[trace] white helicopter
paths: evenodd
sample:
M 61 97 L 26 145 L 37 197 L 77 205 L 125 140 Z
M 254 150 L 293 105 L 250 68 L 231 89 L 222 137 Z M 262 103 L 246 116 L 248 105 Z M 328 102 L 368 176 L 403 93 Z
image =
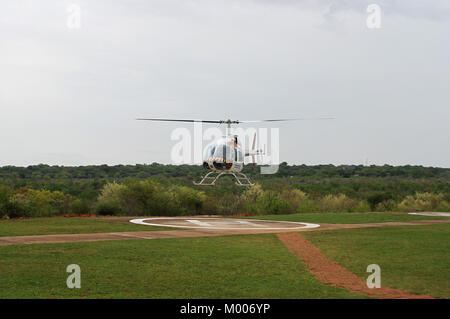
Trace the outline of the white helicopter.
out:
M 197 122 L 215 124 L 227 124 L 226 135 L 210 144 L 205 149 L 203 155 L 203 167 L 209 171 L 198 183 L 194 181 L 195 185 L 213 186 L 220 177 L 224 175 L 233 175 L 238 186 L 252 186 L 254 185 L 246 175 L 241 172 L 244 166 L 244 158 L 251 156 L 254 165 L 256 165 L 255 156 L 265 155 L 265 150 L 256 150 L 256 132 L 254 136 L 251 150 L 246 152 L 243 151 L 239 142 L 238 136 L 230 133 L 231 124 L 251 123 L 270 122 L 305 120 L 315 120 L 334 119 L 332 118 L 312 118 L 308 119 L 304 118 L 286 119 L 252 120 L 248 121 L 232 120 L 201 120 L 179 119 L 167 119 L 145 118 L 139 118 L 140 121 L 156 121 L 179 122 L 187 122 L 192 123 Z

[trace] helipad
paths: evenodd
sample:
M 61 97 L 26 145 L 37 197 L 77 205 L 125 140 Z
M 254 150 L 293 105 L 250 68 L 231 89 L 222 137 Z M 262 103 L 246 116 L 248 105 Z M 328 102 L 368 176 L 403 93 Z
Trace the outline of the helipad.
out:
M 317 224 L 299 222 L 295 222 L 266 220 L 227 218 L 202 217 L 160 217 L 156 218 L 147 218 L 130 220 L 131 223 L 144 225 L 168 227 L 181 228 L 209 229 L 226 230 L 291 230 L 313 228 L 321 227 Z

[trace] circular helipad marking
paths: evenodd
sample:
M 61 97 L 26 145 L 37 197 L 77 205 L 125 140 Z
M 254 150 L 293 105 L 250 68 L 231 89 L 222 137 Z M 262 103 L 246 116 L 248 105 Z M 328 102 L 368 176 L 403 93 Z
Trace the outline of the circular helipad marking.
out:
M 450 217 L 450 213 L 438 212 L 410 212 L 412 213 L 407 213 L 413 215 L 430 216 L 437 216 Z
M 129 220 L 132 223 L 144 225 L 167 227 L 182 228 L 211 229 L 226 230 L 289 230 L 313 228 L 321 227 L 317 224 L 298 222 L 279 221 L 269 220 L 243 219 L 229 218 L 197 217 L 158 217 L 156 218 L 146 218 Z

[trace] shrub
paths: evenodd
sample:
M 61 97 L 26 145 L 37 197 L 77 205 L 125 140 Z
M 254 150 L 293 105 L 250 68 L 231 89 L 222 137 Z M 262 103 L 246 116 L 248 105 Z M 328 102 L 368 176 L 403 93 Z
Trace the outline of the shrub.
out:
M 0 196 L 1 213 L 7 215 L 11 218 L 24 217 L 34 217 L 53 216 L 59 214 L 63 214 L 69 212 L 69 204 L 71 197 L 59 191 L 37 190 L 25 187 L 19 189 L 13 194 L 9 193 L 9 198 L 5 198 L 4 190 Z
M 369 203 L 371 210 L 371 211 L 375 211 L 378 205 L 383 202 L 392 199 L 392 195 L 390 193 L 384 192 L 374 192 L 367 196 L 367 202 Z
M 406 196 L 406 198 L 398 205 L 398 209 L 402 211 L 422 211 L 427 210 L 434 211 L 441 207 L 445 209 L 446 205 L 446 201 L 443 200 L 444 196 L 442 194 L 424 193 L 419 193 L 417 192 L 414 196 L 410 195 Z
M 289 213 L 292 209 L 292 208 L 288 202 L 284 200 L 277 196 L 274 192 L 270 191 L 265 193 L 261 200 L 261 204 L 263 211 L 264 209 L 264 214 L 284 214 Z
M 320 207 L 319 206 L 314 200 L 310 199 L 305 199 L 307 200 L 302 201 L 298 207 L 297 208 L 296 212 L 299 213 L 315 213 L 320 211 Z
M 391 199 L 390 200 L 386 200 L 381 202 L 382 203 L 378 203 L 375 209 L 375 211 L 384 212 L 389 212 L 396 211 L 397 207 L 397 205 L 395 201 Z
M 372 211 L 372 210 L 369 204 L 366 200 L 361 200 L 363 201 L 359 201 L 357 205 L 352 211 L 355 212 L 368 212 Z
M 105 201 L 101 201 L 96 204 L 95 210 L 96 214 L 101 215 L 118 215 L 122 213 L 122 207 L 116 203 L 112 202 Z
M 0 214 L 3 215 L 8 216 L 7 213 L 7 207 L 9 204 L 11 197 L 11 190 L 10 188 L 6 186 L 0 185 Z
M 448 201 L 442 200 L 444 201 L 441 201 L 439 205 L 436 209 L 436 211 L 445 212 L 450 212 L 450 203 Z
M 263 191 L 260 184 L 255 184 L 254 186 L 247 189 L 242 193 L 239 199 L 240 200 L 240 204 L 245 214 L 265 214 L 265 208 L 262 202 L 263 198 L 265 195 L 265 191 Z
M 251 209 L 234 195 L 229 193 L 225 193 L 218 198 L 213 197 L 206 201 L 205 205 L 206 207 L 205 212 L 214 214 L 229 215 L 237 213 L 235 212 L 240 212 L 246 214 L 254 214 Z M 216 208 L 214 211 L 214 206 Z
M 240 199 L 245 203 L 255 203 L 263 197 L 265 193 L 262 189 L 260 184 L 256 183 L 254 186 L 247 189 L 243 192 Z
M 230 213 L 228 211 L 224 211 L 223 206 L 219 200 L 216 197 L 212 196 L 206 196 L 204 202 L 202 206 L 202 213 L 205 214 L 223 214 L 225 215 Z M 234 203 L 238 202 L 233 198 L 234 199 Z
M 0 212 L 2 212 L 3 207 L 8 203 L 11 197 L 12 193 L 11 189 L 9 187 L 2 185 L 0 185 Z
M 303 203 L 308 200 L 308 195 L 304 192 L 298 189 L 283 189 L 280 194 L 280 198 L 287 202 L 290 206 L 291 208 L 291 212 L 296 212 Z
M 10 188 L 6 186 L 0 185 L 0 213 L 4 218 L 8 218 L 27 217 L 31 215 L 27 209 L 26 205 L 29 201 L 25 199 L 20 199 L 15 196 Z
M 91 208 L 88 202 L 84 200 L 76 199 L 70 203 L 70 213 L 78 215 L 89 214 L 90 214 L 91 210 Z
M 119 215 L 125 213 L 123 202 L 123 193 L 126 186 L 112 182 L 104 185 L 100 193 L 95 209 L 96 214 L 103 215 Z
M 125 188 L 125 186 L 117 183 L 115 182 L 111 182 L 113 183 L 108 183 L 104 185 L 102 189 L 98 198 L 99 201 L 110 202 L 120 201 L 121 199 L 121 194 L 122 192 Z
M 24 203 L 19 201 L 18 199 L 13 196 L 10 201 L 8 201 L 4 207 L 5 215 L 6 215 L 10 218 L 27 217 L 32 217 L 32 214 L 30 210 Z
M 196 214 L 200 213 L 200 211 L 206 198 L 204 192 L 198 191 L 194 189 L 188 187 L 182 186 L 173 186 L 167 191 L 173 201 L 173 203 L 177 203 L 177 207 L 173 207 L 175 211 L 179 211 L 183 214 L 191 214 L 195 213 Z
M 320 200 L 320 204 L 321 211 L 326 212 L 347 212 L 352 211 L 353 208 L 357 206 L 357 202 L 354 200 L 347 197 L 346 195 L 342 194 L 335 195 L 329 194 L 324 197 Z
M 175 185 L 165 188 L 158 181 L 151 179 L 145 180 L 128 180 L 123 184 L 109 183 L 104 186 L 98 199 L 96 210 L 98 214 L 117 214 L 153 216 L 158 215 L 162 215 L 166 216 L 175 215 L 195 214 L 200 213 L 206 198 L 205 193 L 188 187 Z
M 39 190 L 29 189 L 25 196 L 29 200 L 29 204 L 30 208 L 33 212 L 33 216 L 51 216 L 68 213 L 69 210 L 70 196 L 63 193 L 59 191 Z
M 167 202 L 171 197 L 163 193 L 161 185 L 157 182 L 148 178 L 147 180 L 135 180 L 127 181 L 121 193 L 121 201 L 125 210 L 126 210 L 125 214 L 138 216 L 139 215 L 149 216 L 154 215 L 165 215 L 165 208 L 172 203 Z

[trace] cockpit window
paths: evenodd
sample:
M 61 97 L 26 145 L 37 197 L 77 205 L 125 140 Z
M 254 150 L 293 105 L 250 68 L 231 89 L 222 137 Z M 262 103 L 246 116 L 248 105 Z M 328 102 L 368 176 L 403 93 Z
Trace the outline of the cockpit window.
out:
M 215 147 L 214 157 L 222 158 L 228 162 L 232 162 L 235 156 L 234 154 L 235 152 L 234 148 L 224 144 L 220 145 L 217 145 L 216 149 Z
M 214 143 L 213 145 L 209 145 L 205 150 L 204 152 L 204 156 L 205 158 L 208 157 L 212 157 L 214 154 L 216 147 L 216 146 Z
M 237 151 L 237 161 L 242 162 L 244 161 L 244 157 L 242 152 L 239 148 Z

